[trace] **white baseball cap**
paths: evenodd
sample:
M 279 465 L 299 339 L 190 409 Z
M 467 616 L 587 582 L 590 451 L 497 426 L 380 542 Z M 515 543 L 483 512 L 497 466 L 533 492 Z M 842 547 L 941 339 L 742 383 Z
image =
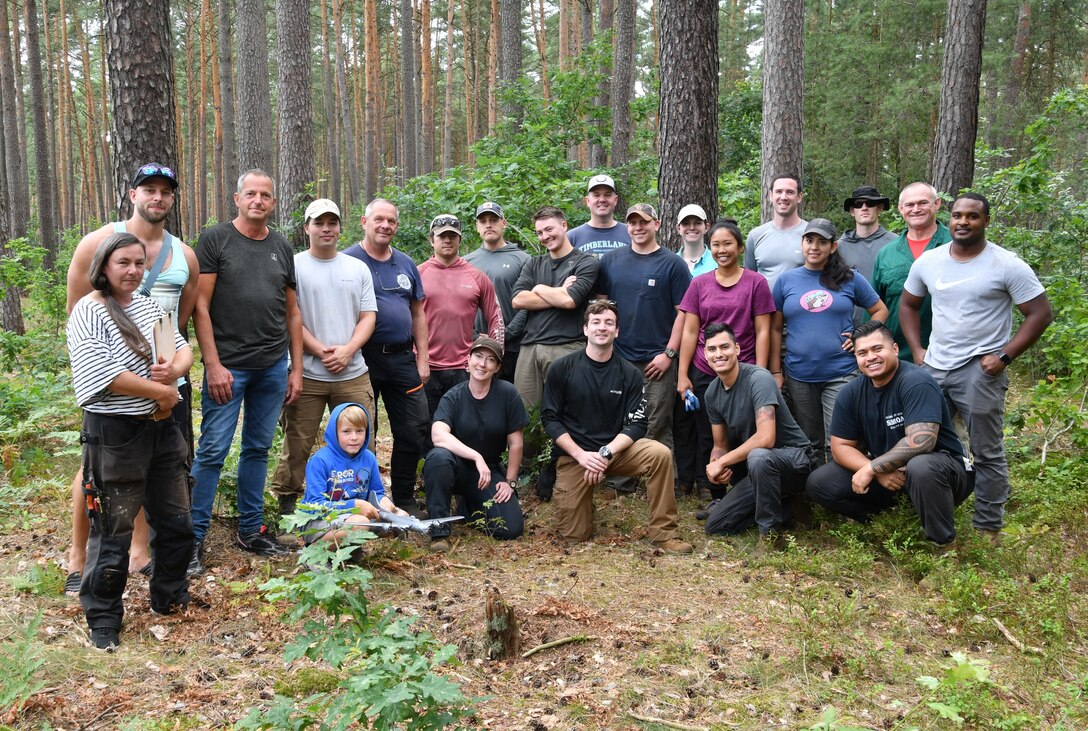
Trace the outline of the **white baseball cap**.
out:
M 616 191 L 615 183 L 612 177 L 604 174 L 599 174 L 590 178 L 587 185 L 587 193 L 597 186 L 605 186 L 610 188 L 614 191 Z
M 304 220 L 308 222 L 326 213 L 332 213 L 336 215 L 338 219 L 342 219 L 341 213 L 336 203 L 328 199 L 323 198 L 319 198 L 310 203 L 305 211 Z
M 677 224 L 681 223 L 686 218 L 694 216 L 705 222 L 709 219 L 703 208 L 697 204 L 686 204 L 680 211 L 677 218 Z

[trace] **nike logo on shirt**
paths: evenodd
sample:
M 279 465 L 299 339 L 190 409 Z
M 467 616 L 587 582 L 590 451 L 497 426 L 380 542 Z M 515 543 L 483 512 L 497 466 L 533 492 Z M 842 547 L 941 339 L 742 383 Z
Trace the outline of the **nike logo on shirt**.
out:
M 975 277 L 970 277 L 958 280 L 946 281 L 941 277 L 939 276 L 935 283 L 936 290 L 945 290 L 971 280 Z

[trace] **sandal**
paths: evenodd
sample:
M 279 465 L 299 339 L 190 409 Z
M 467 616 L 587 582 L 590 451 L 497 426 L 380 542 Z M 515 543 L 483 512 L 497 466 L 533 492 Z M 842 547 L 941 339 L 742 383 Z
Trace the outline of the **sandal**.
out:
M 78 596 L 80 591 L 82 576 L 82 572 L 78 571 L 73 571 L 67 575 L 64 587 L 65 596 Z

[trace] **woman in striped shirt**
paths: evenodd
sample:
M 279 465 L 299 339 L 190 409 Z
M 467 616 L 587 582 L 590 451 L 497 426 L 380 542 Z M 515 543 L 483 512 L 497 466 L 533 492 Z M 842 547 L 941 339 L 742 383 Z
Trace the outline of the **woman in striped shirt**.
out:
M 152 611 L 170 613 L 191 602 L 185 572 L 192 550 L 193 536 L 185 464 L 187 448 L 177 423 L 168 417 L 178 400 L 177 379 L 192 366 L 193 354 L 181 335 L 173 331 L 175 353 L 170 361 L 153 353 L 153 327 L 165 313 L 152 299 L 134 295 L 142 280 L 145 256 L 144 245 L 132 234 L 116 233 L 102 241 L 88 269 L 93 291 L 75 305 L 66 328 L 76 399 L 84 411 L 82 428 L 84 491 L 92 528 L 80 596 L 95 647 L 108 650 L 116 647 L 123 614 L 122 596 L 127 580 L 133 519 L 143 505 L 155 534 L 152 543 L 156 558 L 150 589 Z

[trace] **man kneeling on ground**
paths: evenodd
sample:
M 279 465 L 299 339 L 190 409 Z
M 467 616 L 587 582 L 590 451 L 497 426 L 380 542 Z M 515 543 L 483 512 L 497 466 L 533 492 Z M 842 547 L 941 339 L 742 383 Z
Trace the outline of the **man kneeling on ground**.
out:
M 659 442 L 646 438 L 647 420 L 643 373 L 612 350 L 619 331 L 617 306 L 609 300 L 595 300 L 586 307 L 583 330 L 588 341 L 585 349 L 562 357 L 553 363 L 545 378 L 541 416 L 544 427 L 564 455 L 558 459 L 554 499 L 560 534 L 567 542 L 587 541 L 593 534 L 593 486 L 601 483 L 607 475 L 646 476 L 650 513 L 648 539 L 657 547 L 669 553 L 690 553 L 693 547 L 678 538 L 672 452 Z
M 781 548 L 781 530 L 794 519 L 795 508 L 808 507 L 803 501 L 804 483 L 814 465 L 816 452 L 790 412 L 770 372 L 758 366 L 738 361 L 739 351 L 734 331 L 726 323 L 713 323 L 705 329 L 705 358 L 718 377 L 707 389 L 704 401 L 713 434 L 714 445 L 706 472 L 711 483 L 734 485 L 728 494 L 710 508 L 706 529 L 707 534 L 736 534 L 757 524 L 761 539 Z
M 854 353 L 862 375 L 844 387 L 836 402 L 831 425 L 831 453 L 834 461 L 819 468 L 808 478 L 807 491 L 812 500 L 834 512 L 862 522 L 894 505 L 901 490 L 906 492 L 918 516 L 927 539 L 943 548 L 955 541 L 954 510 L 972 491 L 972 481 L 967 471 L 963 448 L 952 426 L 950 413 L 938 382 L 922 368 L 899 360 L 899 348 L 890 329 L 876 319 L 853 330 Z

